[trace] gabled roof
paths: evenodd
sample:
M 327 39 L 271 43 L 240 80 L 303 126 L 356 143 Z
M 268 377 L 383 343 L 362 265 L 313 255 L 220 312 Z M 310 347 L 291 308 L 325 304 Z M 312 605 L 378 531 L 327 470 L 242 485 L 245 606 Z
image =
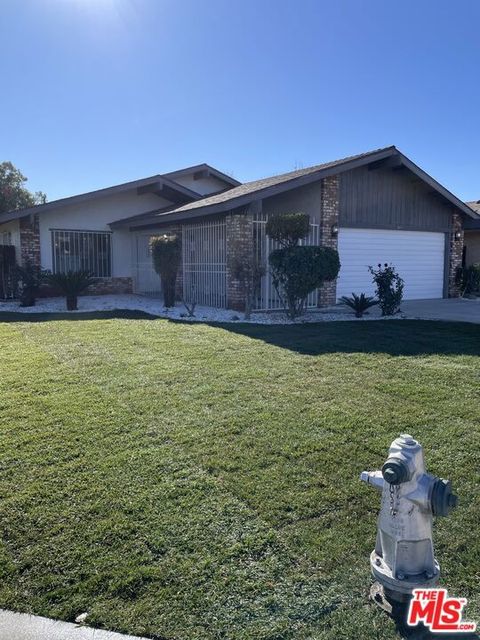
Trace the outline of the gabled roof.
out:
M 478 214 L 478 218 L 475 220 L 466 220 L 464 225 L 465 229 L 480 229 L 480 200 L 465 203 Z
M 0 214 L 0 223 L 20 218 L 32 214 L 48 212 L 65 206 L 77 204 L 95 199 L 117 194 L 136 189 L 139 194 L 150 191 L 160 193 L 160 190 L 164 192 L 166 198 L 174 202 L 174 206 L 189 201 L 193 201 L 202 197 L 200 194 L 176 182 L 175 178 L 189 173 L 211 175 L 221 180 L 228 186 L 236 186 L 240 184 L 237 180 L 219 171 L 207 164 L 205 163 L 164 174 L 157 174 L 149 177 L 127 182 L 117 185 L 56 200 L 39 205 Z
M 226 191 L 199 199 L 195 201 L 168 210 L 159 211 L 150 219 L 143 221 L 142 225 L 188 219 L 222 212 L 247 205 L 256 200 L 272 196 L 310 183 L 326 177 L 354 169 L 361 166 L 395 157 L 401 165 L 406 167 L 468 217 L 476 218 L 475 212 L 468 206 L 406 157 L 394 146 L 387 147 L 298 170 L 242 184 Z

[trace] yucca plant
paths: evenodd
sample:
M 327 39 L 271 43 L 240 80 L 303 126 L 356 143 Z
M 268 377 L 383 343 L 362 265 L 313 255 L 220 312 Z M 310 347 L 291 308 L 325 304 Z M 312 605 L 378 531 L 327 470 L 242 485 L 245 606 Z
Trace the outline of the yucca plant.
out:
M 78 295 L 87 289 L 95 280 L 89 271 L 83 270 L 73 271 L 71 270 L 64 273 L 52 273 L 47 275 L 46 279 L 49 284 L 62 292 L 66 299 L 66 306 L 68 311 L 78 310 Z
M 352 297 L 343 296 L 339 300 L 354 311 L 357 318 L 361 318 L 368 309 L 378 304 L 378 301 L 372 297 L 366 296 L 363 292 L 359 295 L 352 293 Z

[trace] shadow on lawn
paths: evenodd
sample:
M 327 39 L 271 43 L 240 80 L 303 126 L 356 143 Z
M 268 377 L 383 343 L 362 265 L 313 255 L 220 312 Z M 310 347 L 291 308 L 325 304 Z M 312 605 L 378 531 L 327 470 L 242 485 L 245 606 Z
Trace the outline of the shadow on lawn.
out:
M 411 320 L 392 320 L 390 321 L 348 321 L 313 323 L 307 323 L 300 325 L 257 325 L 241 323 L 217 324 L 211 326 L 220 326 L 227 331 L 239 334 L 305 355 L 318 355 L 332 353 L 385 353 L 395 356 L 434 355 L 480 355 L 480 324 Z
M 358 321 L 346 321 L 310 323 L 294 325 L 266 325 L 242 323 L 200 323 L 277 346 L 304 355 L 318 355 L 332 353 L 385 353 L 395 356 L 434 355 L 480 355 L 480 325 L 465 323 L 422 320 Z M 0 312 L 0 322 L 35 322 L 122 319 L 162 321 L 167 320 L 141 311 L 125 310 L 106 310 L 91 312 L 27 313 L 15 312 Z M 166 319 L 172 323 L 198 326 L 197 323 L 176 319 Z
M 83 312 L 66 312 L 50 313 L 34 312 L 30 313 L 14 312 L 0 312 L 0 322 L 37 322 L 60 321 L 96 320 L 109 319 L 141 319 L 158 320 L 159 318 L 142 311 L 120 310 L 104 310 L 106 311 Z

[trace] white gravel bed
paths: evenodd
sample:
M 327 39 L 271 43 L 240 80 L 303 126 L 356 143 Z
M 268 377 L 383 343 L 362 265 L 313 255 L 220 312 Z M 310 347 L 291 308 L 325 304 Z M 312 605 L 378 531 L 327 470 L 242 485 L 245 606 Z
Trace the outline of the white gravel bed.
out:
M 243 313 L 234 311 L 203 306 L 196 306 L 194 317 L 189 317 L 185 307 L 179 302 L 174 308 L 166 309 L 161 299 L 129 294 L 117 295 L 85 296 L 78 297 L 78 311 L 67 312 L 72 314 L 86 312 L 113 310 L 123 310 L 142 311 L 158 317 L 191 321 L 196 322 L 245 322 Z M 335 321 L 355 320 L 354 314 L 348 308 L 339 306 L 334 308 L 315 310 L 310 311 L 294 321 L 287 318 L 284 312 L 253 313 L 249 322 L 259 324 L 300 324 L 310 322 Z M 66 312 L 65 298 L 39 298 L 34 307 L 21 307 L 18 301 L 0 301 L 0 312 L 41 313 L 53 313 Z M 362 321 L 383 319 L 377 313 L 373 312 L 360 320 Z M 405 314 L 399 314 L 389 319 L 401 319 L 406 318 Z

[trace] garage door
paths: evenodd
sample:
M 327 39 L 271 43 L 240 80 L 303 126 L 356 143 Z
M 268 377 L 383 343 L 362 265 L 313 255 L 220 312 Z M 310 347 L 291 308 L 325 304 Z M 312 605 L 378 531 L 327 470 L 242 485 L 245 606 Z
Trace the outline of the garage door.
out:
M 368 266 L 386 262 L 394 265 L 398 273 L 405 280 L 404 299 L 443 298 L 445 237 L 443 233 L 344 228 L 339 230 L 338 242 L 341 267 L 337 284 L 337 297 L 364 292 L 370 295 L 374 295 L 374 288 Z

